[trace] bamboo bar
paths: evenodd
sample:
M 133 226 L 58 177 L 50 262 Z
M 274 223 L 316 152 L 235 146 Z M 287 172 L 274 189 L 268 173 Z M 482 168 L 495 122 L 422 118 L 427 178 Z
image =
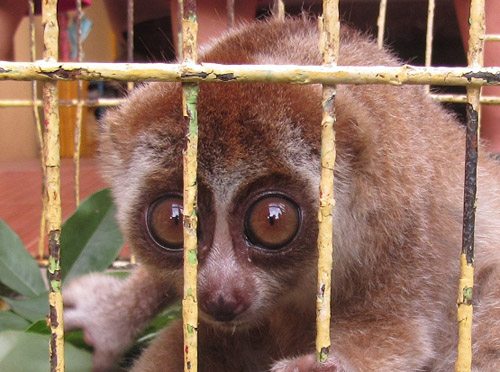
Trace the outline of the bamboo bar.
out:
M 48 81 L 43 84 L 45 137 L 44 142 L 45 163 L 46 171 L 45 186 L 47 205 L 47 226 L 49 233 L 49 284 L 50 288 L 49 297 L 49 323 L 51 331 L 50 352 L 50 372 L 64 372 L 64 351 L 63 302 L 61 290 L 60 251 L 61 216 L 60 181 L 60 155 L 58 89 L 57 81 Z M 44 0 L 42 7 L 42 24 L 44 28 L 44 60 L 49 61 L 56 61 L 58 57 L 58 43 L 57 0 Z
M 426 33 L 426 39 L 425 62 L 425 66 L 430 68 L 432 61 L 432 54 L 433 32 L 434 21 L 435 7 L 435 0 L 428 0 L 427 24 Z
M 472 367 L 472 331 L 473 309 L 472 301 L 474 270 L 474 241 L 475 215 L 477 204 L 477 172 L 480 130 L 480 106 L 479 101 L 481 93 L 481 86 L 473 85 L 467 87 L 468 103 L 466 107 L 467 116 L 466 131 L 466 149 L 464 195 L 463 230 L 461 260 L 461 268 L 458 292 L 457 307 L 458 330 L 459 335 L 457 359 L 455 367 L 455 372 L 470 372 Z M 485 27 L 485 0 L 471 0 L 470 16 L 471 22 L 469 32 L 468 59 L 468 65 L 474 67 L 483 65 L 483 58 Z
M 434 21 L 435 5 L 435 0 L 428 0 L 427 24 L 426 31 L 426 38 L 425 61 L 425 66 L 430 67 L 432 63 L 432 54 L 433 32 Z M 430 91 L 430 86 L 426 84 L 425 88 L 428 94 Z
M 331 344 L 330 331 L 331 309 L 331 277 L 333 261 L 333 209 L 335 204 L 334 195 L 334 167 L 336 154 L 334 125 L 336 120 L 335 103 L 336 85 L 323 85 L 323 96 L 322 100 L 323 114 L 321 126 L 321 174 L 319 190 L 319 200 L 318 221 L 319 225 L 318 240 L 318 267 L 316 328 L 317 326 L 316 344 L 317 362 L 326 362 Z M 320 36 L 320 47 L 323 57 L 323 64 L 327 66 L 335 66 L 338 58 L 340 26 L 339 21 L 339 9 L 338 0 L 323 0 L 323 17 L 319 18 Z
M 274 0 L 273 7 L 273 15 L 276 19 L 281 20 L 283 21 L 285 18 L 285 5 L 283 0 Z
M 182 34 L 182 30 L 183 8 L 184 10 L 183 0 L 177 0 L 177 11 L 175 15 L 177 19 L 177 33 L 176 54 L 177 60 L 181 60 L 183 59 L 182 52 L 183 43 Z M 171 8 L 172 10 L 172 5 Z M 172 17 L 174 16 L 173 14 Z
M 233 0 L 226 0 L 226 7 L 227 19 L 227 23 L 229 28 L 233 28 L 234 27 L 235 17 L 235 1 Z
M 83 118 L 83 82 L 78 79 L 77 93 L 78 97 L 77 100 L 75 120 L 75 134 L 74 145 L 73 160 L 74 160 L 75 200 L 76 207 L 78 207 L 80 203 L 80 163 L 81 141 Z M 81 0 L 76 0 L 76 16 L 77 38 L 77 61 L 81 63 L 83 59 L 82 36 L 82 14 L 83 16 Z
M 431 94 L 431 98 L 441 102 L 467 103 L 467 95 L 441 94 Z M 481 105 L 500 105 L 500 96 L 481 96 L 480 101 Z
M 81 102 L 83 106 L 88 107 L 106 107 L 117 106 L 124 102 L 125 98 L 101 98 L 97 100 L 82 100 Z M 39 99 L 34 100 L 18 99 L 11 100 L 0 100 L 0 108 L 7 107 L 28 107 L 34 105 L 39 107 L 43 105 L 43 100 Z M 80 103 L 78 99 L 73 99 L 69 100 L 59 100 L 59 106 L 76 106 Z
M 96 100 L 82 100 L 83 106 L 88 107 L 108 107 L 117 106 L 124 102 L 125 102 L 126 98 L 100 98 Z M 43 100 L 39 99 L 35 101 L 23 99 L 15 99 L 11 100 L 0 100 L 0 108 L 9 107 L 28 107 L 34 105 L 39 106 L 43 106 Z M 78 99 L 73 99 L 69 100 L 59 100 L 59 106 L 64 106 L 69 107 L 78 105 Z
M 38 102 L 43 102 L 37 99 L 38 89 L 38 82 L 34 80 L 31 83 L 31 94 L 32 98 L 28 105 L 32 107 L 33 116 L 37 134 L 38 141 L 40 149 L 40 157 L 42 180 L 41 196 L 42 208 L 40 218 L 38 249 L 37 257 L 41 260 L 44 256 L 44 252 L 46 235 L 46 209 L 45 186 L 45 174 L 44 155 L 43 130 L 40 115 Z M 30 37 L 30 61 L 33 62 L 36 60 L 36 44 L 34 20 L 35 5 L 33 0 L 28 0 L 28 6 Z
M 379 14 L 377 20 L 377 30 L 378 28 L 377 37 L 377 45 L 379 49 L 382 49 L 383 47 L 384 36 L 386 19 L 387 5 L 387 0 L 380 0 L 379 10 Z
M 106 80 L 121 81 L 164 81 L 187 82 L 268 82 L 306 84 L 324 83 L 329 85 L 342 84 L 384 84 L 397 85 L 408 84 L 421 85 L 425 84 L 450 86 L 483 85 L 500 85 L 500 67 L 425 67 L 408 65 L 391 67 L 383 66 L 315 66 L 283 65 L 224 65 L 209 63 L 196 64 L 192 63 L 174 64 L 158 63 L 152 64 L 130 63 L 67 63 L 51 61 L 23 62 L 10 62 L 0 61 L 0 80 L 39 80 L 43 81 L 60 80 L 69 81 L 73 80 L 102 81 Z
M 125 98 L 101 98 L 97 100 L 83 100 L 82 103 L 84 107 L 110 107 L 117 106 L 124 102 Z M 34 103 L 32 100 L 20 99 L 14 99 L 12 100 L 0 100 L 0 108 L 11 107 L 29 107 L 33 105 L 39 106 L 43 106 L 43 100 L 37 99 Z M 467 103 L 467 96 L 462 94 L 430 94 L 430 97 L 437 101 L 442 102 Z M 500 96 L 481 96 L 480 101 L 481 105 L 496 105 L 500 104 Z M 78 102 L 77 98 L 70 100 L 59 100 L 59 106 L 77 106 Z
M 485 37 L 485 41 L 498 41 L 496 42 L 500 41 L 500 34 L 486 34 Z
M 134 0 L 127 0 L 127 62 L 132 63 L 134 60 Z M 127 81 L 127 89 L 129 93 L 134 87 L 134 83 L 131 81 Z
M 183 83 L 183 112 L 186 134 L 186 144 L 183 153 L 183 188 L 184 242 L 184 294 L 182 302 L 183 331 L 184 335 L 184 372 L 197 372 L 198 341 L 197 334 L 198 320 L 197 275 L 198 264 L 197 253 L 197 163 L 198 133 L 197 110 L 198 84 Z M 182 27 L 183 62 L 197 63 L 197 37 L 196 0 L 184 0 Z

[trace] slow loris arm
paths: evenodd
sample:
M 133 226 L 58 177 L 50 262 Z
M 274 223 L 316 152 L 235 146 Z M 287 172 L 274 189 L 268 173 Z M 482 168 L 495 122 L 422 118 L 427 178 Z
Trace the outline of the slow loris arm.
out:
M 176 297 L 168 284 L 152 276 L 145 266 L 139 266 L 125 279 L 119 279 L 103 274 L 91 274 L 72 281 L 68 287 L 64 288 L 64 301 L 65 305 L 64 320 L 66 330 L 83 329 L 85 341 L 94 348 L 94 372 L 102 372 L 110 370 L 119 358 L 131 345 L 139 333 L 145 328 L 149 321 L 164 308 L 175 301 Z
M 382 372 L 397 371 L 419 371 L 427 370 L 435 357 L 435 347 L 432 343 L 431 331 L 427 325 L 430 320 L 410 314 L 408 318 L 397 319 L 392 317 L 378 319 L 372 322 L 361 322 L 349 320 L 334 323 L 332 331 L 332 344 L 329 356 L 325 363 L 317 363 L 315 354 L 309 354 L 298 357 L 277 362 L 270 371 L 275 372 L 345 372 L 378 371 Z

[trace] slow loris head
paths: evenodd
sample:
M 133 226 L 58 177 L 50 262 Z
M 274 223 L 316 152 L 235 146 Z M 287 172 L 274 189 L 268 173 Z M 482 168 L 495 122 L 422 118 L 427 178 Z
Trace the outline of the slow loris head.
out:
M 201 83 L 198 103 L 199 140 L 198 175 L 199 302 L 202 320 L 228 326 L 256 324 L 265 315 L 292 305 L 299 310 L 314 308 L 317 225 L 317 204 L 320 164 L 321 86 L 248 83 Z M 181 88 L 179 83 L 151 83 L 136 89 L 124 105 L 106 116 L 100 150 L 105 172 L 111 184 L 118 209 L 118 218 L 128 241 L 142 262 L 160 275 L 170 277 L 182 294 L 182 154 L 185 138 L 181 101 Z M 246 28 L 219 41 L 202 54 L 201 61 L 234 64 L 320 64 L 316 27 L 305 20 L 294 20 L 284 24 L 277 21 Z M 336 220 L 339 267 L 360 258 L 361 232 L 351 226 L 364 213 L 362 205 L 356 211 L 349 211 L 355 201 L 351 195 L 351 187 L 361 187 L 350 179 L 352 164 L 362 165 L 365 160 L 364 149 L 370 128 L 361 128 L 357 123 L 368 118 L 375 126 L 377 119 L 370 119 L 370 113 L 347 88 L 340 88 L 338 96 L 338 118 L 337 205 Z M 350 30 L 343 30 L 341 56 L 344 64 L 395 64 L 394 60 L 377 50 L 373 44 Z M 365 105 L 377 103 L 375 97 Z

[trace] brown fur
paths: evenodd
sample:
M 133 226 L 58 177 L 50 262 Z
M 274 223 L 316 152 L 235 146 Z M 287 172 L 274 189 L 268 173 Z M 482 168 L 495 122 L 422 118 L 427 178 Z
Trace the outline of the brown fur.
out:
M 337 156 L 335 189 L 334 242 L 332 348 L 328 363 L 319 366 L 314 360 L 317 209 L 321 107 L 321 86 L 297 86 L 282 84 L 206 84 L 200 84 L 199 106 L 199 214 L 200 218 L 199 275 L 200 319 L 199 365 L 201 371 L 336 371 L 351 372 L 378 371 L 451 371 L 456 353 L 456 297 L 461 236 L 464 160 L 464 133 L 452 115 L 428 98 L 420 86 L 339 86 L 337 100 Z M 145 228 L 144 216 L 147 206 L 166 192 L 181 192 L 181 159 L 184 137 L 179 83 L 152 83 L 134 90 L 126 104 L 106 117 L 100 152 L 118 207 L 118 218 L 128 241 L 153 279 L 142 285 L 140 297 L 157 299 L 163 291 L 182 293 L 182 254 L 163 250 L 152 242 Z M 474 349 L 474 372 L 500 371 L 500 165 L 481 155 L 479 171 L 479 201 L 476 236 L 476 267 Z M 204 52 L 201 61 L 236 64 L 320 64 L 316 27 L 307 20 L 286 20 L 248 25 L 222 38 Z M 243 235 L 243 220 L 248 206 L 261 194 L 270 190 L 283 193 L 300 205 L 303 221 L 297 237 L 281 251 L 272 253 L 251 247 Z M 136 363 L 132 371 L 182 371 L 182 326 L 178 323 L 165 330 Z M 345 27 L 341 32 L 340 65 L 395 65 L 399 62 L 385 51 L 378 51 L 372 41 Z M 222 296 L 228 304 L 235 301 L 246 309 L 229 322 L 214 321 L 213 296 Z M 114 356 L 129 342 L 132 336 L 116 341 Z M 133 330 L 146 322 L 147 315 L 129 326 Z M 104 320 L 113 325 L 119 321 L 109 316 Z M 88 330 L 91 324 L 78 324 Z

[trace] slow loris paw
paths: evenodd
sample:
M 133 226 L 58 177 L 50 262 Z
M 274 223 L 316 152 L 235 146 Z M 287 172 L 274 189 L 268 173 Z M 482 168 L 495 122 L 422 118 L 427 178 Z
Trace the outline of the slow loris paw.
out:
M 129 347 L 133 340 L 135 335 L 126 327 L 129 309 L 121 304 L 123 296 L 123 281 L 103 274 L 92 274 L 73 280 L 67 287 L 63 288 L 63 294 L 65 307 L 64 316 L 64 321 L 66 330 L 82 329 L 85 341 L 94 348 L 93 367 L 93 372 L 103 372 L 111 370 L 121 354 Z
M 288 359 L 282 360 L 274 364 L 270 372 L 347 372 L 335 358 L 328 358 L 327 362 L 321 363 L 317 362 L 315 354 L 310 354 L 297 357 L 292 359 Z

